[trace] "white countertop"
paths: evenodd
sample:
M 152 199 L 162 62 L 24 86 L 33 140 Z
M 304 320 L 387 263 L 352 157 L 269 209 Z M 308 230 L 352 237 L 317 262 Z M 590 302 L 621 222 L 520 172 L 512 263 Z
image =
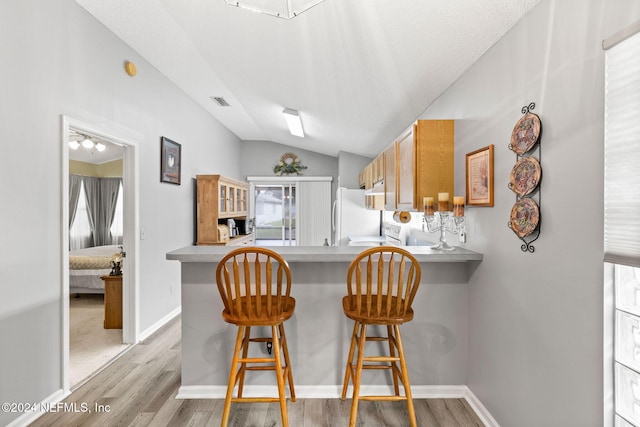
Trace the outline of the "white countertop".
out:
M 281 247 L 268 247 L 279 253 L 289 262 L 350 262 L 358 254 L 365 249 L 361 246 L 285 246 Z M 452 251 L 436 251 L 424 246 L 403 246 L 415 256 L 419 262 L 456 262 L 481 261 L 484 256 L 480 253 L 457 247 Z M 217 262 L 230 251 L 237 247 L 219 246 L 188 246 L 166 253 L 166 259 L 184 262 Z

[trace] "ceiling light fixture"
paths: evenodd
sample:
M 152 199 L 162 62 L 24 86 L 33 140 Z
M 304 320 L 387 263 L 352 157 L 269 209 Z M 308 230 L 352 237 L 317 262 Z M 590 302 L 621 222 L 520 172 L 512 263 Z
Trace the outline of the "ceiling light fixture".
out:
M 292 135 L 300 137 L 304 137 L 304 133 L 301 119 L 298 111 L 289 108 L 285 108 L 282 113 L 288 126 L 289 130 Z
M 92 150 L 95 148 L 98 152 L 102 152 L 106 150 L 107 146 L 101 142 L 95 142 L 90 136 L 76 132 L 74 132 L 70 137 L 71 140 L 68 143 L 70 149 L 74 150 L 78 150 L 81 146 L 88 150 Z
M 85 138 L 82 142 L 82 146 L 85 148 L 89 149 L 94 147 L 94 142 L 88 138 Z
M 273 16 L 286 19 L 290 19 L 306 11 L 325 0 L 241 0 L 225 0 L 226 4 Z

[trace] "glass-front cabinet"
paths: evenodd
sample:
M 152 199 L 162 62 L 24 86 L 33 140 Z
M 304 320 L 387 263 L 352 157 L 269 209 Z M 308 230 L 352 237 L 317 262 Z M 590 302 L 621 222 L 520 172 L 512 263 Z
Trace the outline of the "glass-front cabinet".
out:
M 196 179 L 197 183 L 196 230 L 196 244 L 201 245 L 234 244 L 234 238 L 247 242 L 252 241 L 247 234 L 240 236 L 240 232 L 233 227 L 231 219 L 236 220 L 246 221 L 248 212 L 248 183 L 219 175 L 197 175 Z

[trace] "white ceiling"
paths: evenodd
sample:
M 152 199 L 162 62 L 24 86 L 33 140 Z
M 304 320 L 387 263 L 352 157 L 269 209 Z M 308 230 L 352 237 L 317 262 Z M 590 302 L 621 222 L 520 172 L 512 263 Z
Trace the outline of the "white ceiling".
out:
M 94 144 L 100 143 L 105 147 L 103 151 L 99 151 L 95 146 L 88 148 L 80 146 L 76 149 L 68 148 L 69 159 L 94 164 L 101 164 L 124 158 L 123 157 L 123 150 L 122 146 L 89 134 L 79 132 L 74 129 L 69 129 L 69 142 L 74 141 L 81 142 L 87 138 L 94 142 Z
M 278 18 L 227 5 L 225 0 L 75 0 L 196 101 L 242 140 L 267 140 L 335 156 L 340 150 L 373 157 L 405 129 L 476 60 L 481 56 L 540 0 L 327 0 L 290 20 Z M 298 109 L 304 124 L 305 138 L 290 136 L 281 113 L 284 108 Z M 224 97 L 231 107 L 221 107 L 211 99 L 214 95 Z M 138 75 L 143 79 L 144 68 L 138 63 Z

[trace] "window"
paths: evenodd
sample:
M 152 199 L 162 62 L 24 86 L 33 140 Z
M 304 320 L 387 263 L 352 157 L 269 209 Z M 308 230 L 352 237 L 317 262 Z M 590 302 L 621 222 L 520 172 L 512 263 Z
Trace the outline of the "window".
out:
M 87 210 L 85 190 L 84 189 L 84 183 L 81 183 L 75 218 L 71 227 L 69 236 L 70 240 L 70 249 L 74 250 L 92 246 L 92 233 Z
M 119 187 L 117 200 L 116 204 L 116 208 L 113 221 L 110 230 L 112 237 L 112 244 L 123 244 L 123 187 L 121 182 Z

